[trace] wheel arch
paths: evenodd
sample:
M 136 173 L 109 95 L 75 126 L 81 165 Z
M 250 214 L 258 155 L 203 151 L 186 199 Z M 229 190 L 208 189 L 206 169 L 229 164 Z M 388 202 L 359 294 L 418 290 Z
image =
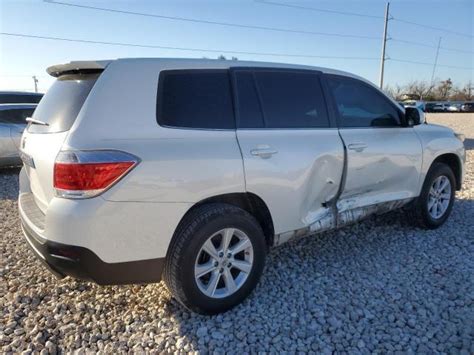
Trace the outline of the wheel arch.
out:
M 453 172 L 455 176 L 456 184 L 456 190 L 460 190 L 462 186 L 462 164 L 460 159 L 456 154 L 452 153 L 447 153 L 439 156 L 434 159 L 430 166 L 431 167 L 435 163 L 441 163 L 445 164 L 449 166 Z
M 182 218 L 180 222 L 190 213 L 196 209 L 204 205 L 214 203 L 223 203 L 235 206 L 240 208 L 251 214 L 258 222 L 263 230 L 267 246 L 273 245 L 274 239 L 274 226 L 271 214 L 265 202 L 258 195 L 248 192 L 243 193 L 230 193 L 218 195 L 206 198 L 194 204 L 186 213 Z

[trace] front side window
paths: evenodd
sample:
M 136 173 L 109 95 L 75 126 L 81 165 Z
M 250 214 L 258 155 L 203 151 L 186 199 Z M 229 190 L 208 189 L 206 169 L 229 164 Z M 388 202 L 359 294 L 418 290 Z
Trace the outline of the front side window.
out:
M 0 110 L 0 123 L 9 124 L 27 124 L 26 119 L 26 118 L 31 117 L 34 111 L 34 108 L 25 108 L 23 109 L 14 109 Z
M 157 110 L 157 122 L 163 126 L 183 128 L 214 129 L 234 129 L 235 125 L 228 71 L 224 70 L 173 70 L 160 72 L 158 89 Z
M 379 92 L 365 83 L 356 79 L 332 75 L 327 75 L 327 81 L 334 97 L 341 121 L 340 123 L 342 127 L 392 127 L 401 125 L 400 114 L 398 110 Z

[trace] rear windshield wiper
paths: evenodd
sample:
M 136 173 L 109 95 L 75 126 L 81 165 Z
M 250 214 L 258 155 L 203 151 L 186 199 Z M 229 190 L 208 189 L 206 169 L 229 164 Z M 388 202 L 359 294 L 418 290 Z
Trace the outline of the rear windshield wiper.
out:
M 27 117 L 29 118 L 26 118 L 26 121 L 32 124 L 36 124 L 45 126 L 49 126 L 49 123 L 39 120 L 35 119 L 31 117 Z

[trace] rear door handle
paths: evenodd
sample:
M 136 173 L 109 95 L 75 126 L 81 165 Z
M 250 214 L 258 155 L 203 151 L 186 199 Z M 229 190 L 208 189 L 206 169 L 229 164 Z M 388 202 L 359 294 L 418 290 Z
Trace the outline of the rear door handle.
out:
M 279 152 L 275 149 L 267 146 L 264 147 L 260 147 L 253 149 L 250 151 L 251 155 L 260 157 L 266 159 Z
M 366 143 L 353 143 L 348 145 L 348 149 L 353 150 L 357 152 L 361 152 L 368 147 Z

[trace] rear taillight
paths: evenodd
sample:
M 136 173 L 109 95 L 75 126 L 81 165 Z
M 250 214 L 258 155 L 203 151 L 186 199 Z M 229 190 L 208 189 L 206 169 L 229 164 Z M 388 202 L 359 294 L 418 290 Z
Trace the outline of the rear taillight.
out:
M 139 159 L 131 154 L 120 151 L 110 150 L 98 150 L 94 151 L 61 151 L 57 156 L 54 167 L 54 185 L 56 196 L 66 198 L 88 198 L 96 196 L 102 193 L 123 177 L 138 164 Z

